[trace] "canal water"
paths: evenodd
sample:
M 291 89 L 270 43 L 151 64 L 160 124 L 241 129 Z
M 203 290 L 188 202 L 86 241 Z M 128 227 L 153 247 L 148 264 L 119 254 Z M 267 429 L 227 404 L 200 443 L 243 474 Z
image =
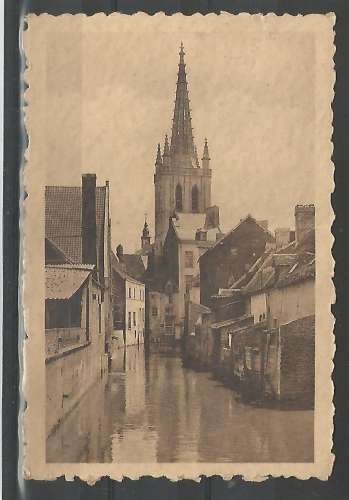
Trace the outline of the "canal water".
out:
M 210 373 L 193 371 L 182 367 L 180 356 L 156 353 L 145 356 L 143 346 L 136 346 L 119 351 L 113 360 L 111 373 L 96 383 L 50 437 L 47 441 L 46 456 L 48 462 L 148 462 L 313 462 L 313 411 L 284 410 L 257 408 L 240 402 L 236 393 L 213 378 Z

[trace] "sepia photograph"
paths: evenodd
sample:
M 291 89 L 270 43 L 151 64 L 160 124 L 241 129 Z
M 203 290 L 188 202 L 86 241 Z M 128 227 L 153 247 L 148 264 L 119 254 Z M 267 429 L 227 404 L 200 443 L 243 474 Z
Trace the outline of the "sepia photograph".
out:
M 29 139 L 27 178 L 26 262 L 25 287 L 29 331 L 25 384 L 29 402 L 25 433 L 28 444 L 39 431 L 42 463 L 40 476 L 66 470 L 78 475 L 78 464 L 101 464 L 97 478 L 106 464 L 151 473 L 151 464 L 171 464 L 204 472 L 200 464 L 215 464 L 215 474 L 231 470 L 219 465 L 256 464 L 272 464 L 264 473 L 282 463 L 293 476 L 304 467 L 320 466 L 319 476 L 330 473 L 332 418 L 331 360 L 333 355 L 331 304 L 331 193 L 333 172 L 331 161 L 331 103 L 333 88 L 333 19 L 329 16 L 205 16 L 194 16 L 191 22 L 183 16 L 116 16 L 30 17 L 25 42 L 28 63 L 27 124 Z M 27 470 L 35 469 L 29 444 Z M 34 416 L 40 412 L 40 430 L 34 430 Z

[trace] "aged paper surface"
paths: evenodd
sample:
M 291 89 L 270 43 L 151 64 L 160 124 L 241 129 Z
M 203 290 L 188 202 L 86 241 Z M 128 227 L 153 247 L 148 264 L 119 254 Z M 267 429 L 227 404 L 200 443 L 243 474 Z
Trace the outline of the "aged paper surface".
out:
M 145 476 L 198 479 L 200 475 L 219 475 L 227 479 L 238 474 L 249 480 L 263 480 L 267 475 L 328 478 L 332 468 L 333 390 L 331 378 L 334 343 L 330 304 L 334 302 L 330 196 L 333 186 L 331 103 L 334 83 L 334 15 L 283 16 L 223 15 L 162 15 L 29 16 L 23 44 L 27 63 L 25 121 L 29 139 L 23 186 L 28 195 L 23 206 L 22 227 L 24 272 L 22 291 L 25 323 L 23 395 L 27 405 L 23 418 L 23 469 L 25 478 L 50 479 L 63 475 L 93 482 L 105 474 L 115 479 Z

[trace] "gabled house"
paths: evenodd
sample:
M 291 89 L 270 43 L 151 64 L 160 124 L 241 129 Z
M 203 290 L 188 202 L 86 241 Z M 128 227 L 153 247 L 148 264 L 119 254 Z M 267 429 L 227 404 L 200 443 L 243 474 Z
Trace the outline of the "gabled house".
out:
M 113 324 L 113 331 L 112 335 L 113 349 L 138 344 L 144 343 L 145 331 L 145 284 L 128 274 L 121 245 L 117 248 L 116 256 L 112 251 L 112 302 Z
M 281 401 L 295 401 L 308 406 L 313 404 L 314 396 L 315 330 L 315 207 L 311 206 L 296 206 L 295 212 L 296 222 L 296 240 L 277 250 L 266 252 L 256 263 L 252 272 L 246 274 L 231 287 L 245 299 L 245 314 L 252 319 L 252 323 L 248 329 L 243 332 L 234 329 L 230 349 L 231 367 L 235 376 L 239 374 L 244 381 L 250 396 L 266 397 Z M 305 214 L 306 230 L 301 222 Z
M 185 295 L 192 287 L 197 288 L 199 276 L 199 267 L 198 262 L 200 255 L 213 245 L 223 235 L 219 226 L 219 212 L 218 207 L 211 207 L 204 213 L 179 213 L 175 212 L 169 220 L 169 226 L 163 247 L 163 292 L 166 305 L 162 324 L 168 336 L 178 341 L 183 335 L 185 316 Z
M 108 344 L 111 331 L 110 296 L 110 275 L 111 263 L 110 259 L 111 239 L 109 204 L 109 185 L 108 181 L 104 186 L 96 186 L 96 174 L 83 174 L 81 187 L 77 186 L 46 186 L 45 191 L 45 254 L 46 264 L 51 264 L 67 262 L 73 264 L 88 264 L 94 267 L 93 274 L 102 291 L 103 313 L 103 320 L 105 324 L 106 342 Z
M 199 258 L 201 297 L 201 303 L 209 307 L 212 305 L 212 297 L 217 296 L 220 289 L 227 289 L 247 271 L 267 249 L 275 246 L 275 238 L 265 227 L 257 222 L 252 216 L 249 215 L 243 219 L 231 230 L 207 249 Z
M 47 400 L 46 429 L 48 436 L 60 421 L 69 412 L 82 396 L 108 367 L 108 362 L 110 331 L 110 290 L 109 286 L 110 268 L 110 239 L 109 190 L 108 185 L 96 188 L 96 175 L 87 174 L 82 177 L 82 187 L 47 186 L 45 192 L 45 334 L 46 360 L 46 396 Z

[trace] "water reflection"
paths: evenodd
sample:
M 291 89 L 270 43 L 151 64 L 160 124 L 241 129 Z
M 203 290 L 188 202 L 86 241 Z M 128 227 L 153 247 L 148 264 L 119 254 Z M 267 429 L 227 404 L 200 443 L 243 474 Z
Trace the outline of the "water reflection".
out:
M 236 394 L 213 379 L 209 373 L 199 373 L 183 368 L 179 357 L 151 353 L 149 358 L 144 356 L 143 348 L 136 346 L 120 352 L 113 360 L 111 374 L 96 384 L 47 441 L 47 461 L 52 462 L 261 462 L 305 462 L 313 460 L 313 411 L 283 411 L 268 409 L 254 408 L 236 401 Z

